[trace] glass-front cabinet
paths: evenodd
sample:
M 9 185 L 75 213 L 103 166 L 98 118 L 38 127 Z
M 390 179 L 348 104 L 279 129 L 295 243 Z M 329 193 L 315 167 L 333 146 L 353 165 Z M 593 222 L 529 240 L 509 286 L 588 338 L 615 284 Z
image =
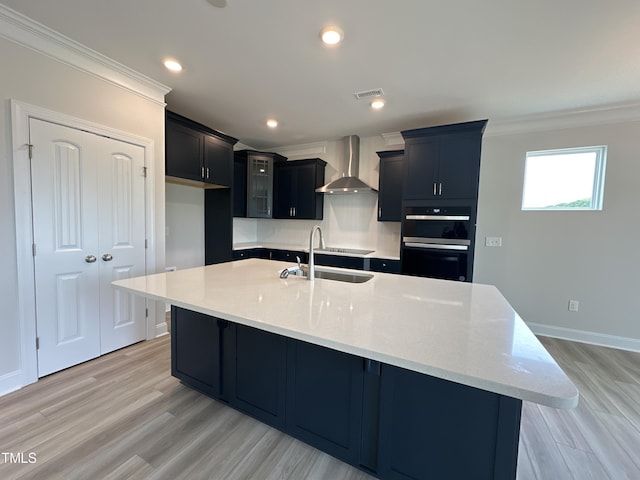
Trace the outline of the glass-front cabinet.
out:
M 248 179 L 248 190 L 248 208 L 247 217 L 269 218 L 272 216 L 273 194 L 273 161 L 272 157 L 254 155 L 249 158 Z
M 234 173 L 242 175 L 246 165 L 246 178 L 234 178 L 234 188 L 238 194 L 246 190 L 246 198 L 241 198 L 234 194 L 234 216 L 245 216 L 251 218 L 273 218 L 273 182 L 274 162 L 286 161 L 286 157 L 274 153 L 245 150 L 235 151 L 235 162 L 243 168 L 236 167 Z M 246 201 L 246 207 L 242 204 Z

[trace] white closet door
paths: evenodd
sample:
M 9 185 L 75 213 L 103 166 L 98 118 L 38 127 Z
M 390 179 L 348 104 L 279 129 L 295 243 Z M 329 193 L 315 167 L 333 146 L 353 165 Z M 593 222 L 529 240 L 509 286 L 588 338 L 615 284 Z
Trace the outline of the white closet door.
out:
M 145 303 L 144 298 L 113 289 L 111 281 L 137 276 L 145 275 L 145 203 L 144 148 L 106 138 L 101 138 L 98 160 L 99 230 L 100 293 L 101 355 L 145 339 Z
M 33 146 L 32 165 L 32 186 L 34 229 L 37 332 L 39 337 L 38 375 L 43 376 L 144 339 L 146 322 L 144 300 L 125 293 L 115 292 L 110 285 L 113 280 L 145 274 L 145 207 L 144 148 L 36 119 L 30 119 L 30 141 Z
M 38 359 L 38 375 L 43 376 L 100 355 L 99 298 L 98 223 L 97 164 L 93 151 L 95 136 L 81 131 L 38 120 L 30 119 L 30 138 L 33 145 L 32 168 L 32 185 L 35 256 L 36 313 L 39 342 Z

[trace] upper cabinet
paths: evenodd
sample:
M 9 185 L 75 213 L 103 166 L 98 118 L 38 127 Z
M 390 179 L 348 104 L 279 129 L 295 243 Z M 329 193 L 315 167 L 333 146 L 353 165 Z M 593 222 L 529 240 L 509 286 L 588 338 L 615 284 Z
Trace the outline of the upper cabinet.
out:
M 482 135 L 488 120 L 470 122 L 411 130 L 401 132 L 405 140 L 403 199 L 408 200 L 424 200 L 477 199 Z
M 234 181 L 234 189 L 246 192 L 246 202 L 236 202 L 245 204 L 233 208 L 234 216 L 256 218 L 273 218 L 273 172 L 275 163 L 286 161 L 286 157 L 273 153 L 248 150 L 235 151 L 235 165 L 234 170 L 236 174 Z M 234 201 L 238 197 L 234 194 Z
M 320 193 L 316 193 L 315 189 L 323 185 L 324 181 L 326 162 L 318 158 L 300 160 L 276 163 L 274 170 L 274 205 L 273 218 L 322 220 L 323 216 L 324 196 Z
M 165 148 L 166 152 L 165 172 L 167 181 L 177 183 L 206 188 L 231 187 L 233 176 L 232 172 L 233 164 L 233 146 L 237 140 L 172 112 L 166 111 Z
M 378 201 L 378 221 L 391 221 L 400 222 L 402 214 L 403 181 L 404 171 L 404 150 L 395 150 L 393 151 L 383 151 L 377 152 L 380 159 L 379 174 Z

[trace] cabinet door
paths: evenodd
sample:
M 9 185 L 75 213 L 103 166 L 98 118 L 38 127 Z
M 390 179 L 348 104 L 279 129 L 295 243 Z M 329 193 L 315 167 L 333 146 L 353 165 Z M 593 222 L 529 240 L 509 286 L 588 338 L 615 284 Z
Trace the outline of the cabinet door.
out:
M 362 420 L 363 378 L 363 359 L 358 357 L 304 342 L 290 339 L 288 354 L 287 411 L 287 432 L 318 448 L 350 463 L 357 464 L 359 460 Z
M 383 364 L 381 376 L 379 469 L 377 473 L 381 478 L 411 480 L 439 478 L 491 480 L 515 478 L 521 401 L 482 390 L 396 367 Z
M 247 217 L 256 218 L 272 218 L 272 213 L 273 172 L 273 161 L 270 156 L 260 155 L 250 155 L 248 158 L 247 173 Z
M 232 260 L 232 239 L 233 235 L 232 214 L 232 195 L 230 189 L 226 188 L 215 188 L 211 189 L 206 189 L 204 193 L 204 211 L 205 219 L 204 230 L 205 252 L 205 265 L 227 262 Z
M 296 175 L 296 167 L 292 165 L 288 165 L 286 161 L 274 166 L 274 195 L 273 218 L 290 218 L 294 217 L 295 198 L 294 196 L 297 188 Z
M 336 267 L 360 270 L 365 270 L 365 259 L 362 257 L 358 257 L 342 255 L 336 255 L 320 253 L 315 253 L 315 264 L 318 265 Z
M 404 174 L 404 161 L 402 156 L 397 157 L 383 158 L 380 161 L 378 204 L 378 221 L 393 221 L 400 222 L 402 215 L 403 178 Z
M 323 194 L 316 193 L 315 189 L 323 184 L 324 176 L 324 168 L 314 163 L 301 165 L 296 168 L 296 185 L 295 218 L 302 219 L 310 219 L 321 220 L 323 217 Z M 320 175 L 320 170 L 322 170 L 322 175 Z
M 470 198 L 476 198 L 478 191 L 481 139 L 480 135 L 449 135 L 441 138 L 439 152 L 439 169 L 438 190 L 442 199 Z
M 247 165 L 245 160 L 241 159 L 235 159 L 233 163 L 233 217 L 246 217 L 247 213 L 246 204 L 247 206 Z
M 209 135 L 204 135 L 204 154 L 205 182 L 218 185 L 231 187 L 232 183 L 233 146 L 228 143 Z
M 220 380 L 221 382 L 222 353 L 220 347 L 220 330 L 217 318 L 172 306 L 171 315 L 171 351 L 172 375 L 189 385 L 214 397 L 220 397 L 221 391 Z
M 401 265 L 400 260 L 394 260 L 375 258 L 370 258 L 370 270 L 372 271 L 388 273 L 394 273 L 399 274 L 401 271 Z
M 198 181 L 203 181 L 202 171 L 203 145 L 203 134 L 167 119 L 166 126 L 166 159 L 165 163 L 166 167 L 166 175 Z
M 405 145 L 403 195 L 406 200 L 414 200 L 431 199 L 436 198 L 438 193 L 439 143 L 437 139 L 431 138 L 426 139 L 413 140 Z
M 268 424 L 281 429 L 285 427 L 286 383 L 286 355 L 287 341 L 285 337 L 242 325 L 236 325 L 235 342 L 235 381 L 232 387 L 231 400 L 232 405 Z

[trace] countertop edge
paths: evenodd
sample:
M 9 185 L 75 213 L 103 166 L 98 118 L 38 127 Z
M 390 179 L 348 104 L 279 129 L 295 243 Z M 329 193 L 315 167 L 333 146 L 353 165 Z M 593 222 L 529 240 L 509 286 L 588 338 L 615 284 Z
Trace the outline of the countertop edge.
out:
M 147 298 L 168 303 L 172 305 L 258 329 L 321 346 L 346 353 L 355 355 L 446 380 L 502 395 L 559 409 L 569 409 L 574 408 L 578 405 L 579 393 L 576 387 L 570 396 L 555 396 L 519 387 L 446 370 L 401 359 L 340 342 L 336 342 L 274 325 L 237 316 L 227 312 L 210 309 L 169 297 L 158 295 L 124 286 L 115 281 L 113 287 L 140 295 Z

